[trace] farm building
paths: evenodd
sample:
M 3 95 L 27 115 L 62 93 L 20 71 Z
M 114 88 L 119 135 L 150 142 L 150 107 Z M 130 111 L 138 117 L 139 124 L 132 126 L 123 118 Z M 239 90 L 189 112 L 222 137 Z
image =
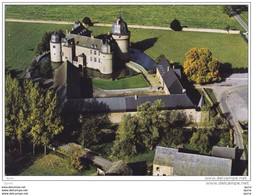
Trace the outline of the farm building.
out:
M 157 145 L 156 149 L 153 164 L 153 175 L 158 176 L 230 176 L 232 171 L 232 159 L 214 157 L 212 156 L 208 156 L 196 154 L 182 152 L 178 149 L 162 147 Z

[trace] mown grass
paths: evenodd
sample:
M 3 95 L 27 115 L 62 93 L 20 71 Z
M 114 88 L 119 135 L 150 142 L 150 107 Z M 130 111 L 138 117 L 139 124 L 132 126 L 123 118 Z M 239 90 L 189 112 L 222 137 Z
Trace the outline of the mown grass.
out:
M 183 65 L 185 58 L 185 53 L 191 49 L 195 47 L 204 48 L 208 48 L 212 53 L 214 58 L 216 58 L 222 63 L 226 63 L 231 64 L 232 68 L 241 67 L 248 67 L 248 46 L 240 36 L 240 35 L 225 34 L 211 33 L 189 32 L 177 32 L 171 31 L 151 30 L 131 29 L 131 42 L 136 42 L 141 41 L 152 38 L 158 38 L 154 45 L 146 50 L 145 49 L 145 53 L 155 60 L 160 54 L 164 54 L 170 62 L 176 62 Z
M 21 23 L 14 23 L 6 22 L 5 25 L 5 67 L 9 69 L 15 69 L 19 71 L 24 71 L 26 68 L 32 61 L 36 55 L 37 44 L 41 41 L 42 37 L 45 32 L 52 31 L 58 29 L 62 29 L 71 28 L 71 26 L 65 25 L 55 25 L 47 24 L 39 25 L 41 24 Z
M 211 33 L 187 32 L 180 32 L 156 30 L 130 29 L 131 33 L 131 42 L 142 42 L 146 48 L 144 52 L 152 58 L 155 59 L 162 54 L 164 54 L 170 62 L 177 62 L 181 65 L 183 65 L 185 58 L 185 53 L 193 47 L 200 47 L 209 48 L 213 54 L 213 57 L 218 59 L 222 63 L 229 63 L 234 68 L 248 67 L 248 46 L 239 35 Z M 30 64 L 33 59 L 36 55 L 36 48 L 42 37 L 45 32 L 57 29 L 63 29 L 64 33 L 66 28 L 71 29 L 72 25 L 41 24 L 7 22 L 5 24 L 5 66 L 10 69 L 15 69 L 24 71 L 28 64 Z M 90 29 L 94 35 L 105 34 L 110 31 L 110 28 L 102 27 L 92 27 Z M 152 45 L 146 44 L 145 40 L 153 39 L 158 38 Z
M 96 169 L 93 165 L 89 170 L 77 171 L 70 167 L 69 160 L 68 158 L 63 158 L 58 156 L 54 154 L 47 154 L 49 155 L 39 157 L 31 166 L 22 172 L 21 171 L 20 176 L 70 176 L 77 175 L 81 176 L 88 175 L 95 175 L 96 173 Z
M 186 26 L 192 28 L 211 28 L 224 29 L 228 24 L 233 29 L 244 30 L 233 17 L 230 18 L 222 12 L 222 6 L 218 5 L 6 5 L 5 10 L 6 18 L 27 19 L 49 20 L 66 21 L 74 21 L 78 19 L 81 20 L 86 16 L 90 17 L 93 22 L 106 23 L 113 23 L 118 15 L 118 10 L 121 9 L 122 17 L 126 20 L 128 24 L 148 25 L 159 26 L 169 26 L 171 21 L 176 18 L 180 21 L 182 26 Z
M 239 15 L 242 20 L 247 24 L 248 24 L 248 11 L 244 11 L 239 14 L 241 15 Z
M 218 103 L 215 95 L 214 94 L 212 89 L 210 89 L 206 88 L 206 91 L 209 96 L 215 105 L 218 105 L 217 108 L 220 113 L 222 113 L 222 111 L 219 105 L 218 104 L 220 103 Z
M 133 76 L 117 80 L 111 81 L 113 80 L 111 80 L 93 79 L 92 82 L 94 86 L 98 88 L 110 90 L 117 89 L 121 89 L 136 88 L 140 88 L 147 87 L 149 86 L 147 82 L 141 73 L 137 75 Z

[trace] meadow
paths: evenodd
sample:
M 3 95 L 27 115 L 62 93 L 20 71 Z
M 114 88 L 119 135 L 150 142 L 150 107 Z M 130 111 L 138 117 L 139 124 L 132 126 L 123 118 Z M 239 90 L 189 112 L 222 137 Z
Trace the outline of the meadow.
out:
M 86 170 L 78 171 L 72 168 L 70 164 L 70 160 L 66 157 L 61 157 L 57 155 L 50 153 L 50 154 L 43 156 L 40 157 L 35 160 L 31 166 L 24 170 L 18 175 L 23 176 L 67 176 L 80 175 L 78 176 L 96 175 L 96 169 L 94 166 L 90 166 L 90 170 Z
M 222 63 L 230 63 L 233 68 L 248 67 L 248 46 L 240 36 L 240 35 L 211 33 L 189 32 L 180 32 L 157 30 L 134 29 L 130 29 L 131 33 L 131 44 L 135 43 L 148 55 L 155 60 L 162 54 L 164 54 L 170 62 L 178 63 L 182 66 L 185 59 L 185 53 L 193 47 L 202 47 L 209 48 L 213 54 L 213 57 L 217 58 Z M 65 32 L 66 29 L 71 29 L 72 25 L 41 24 L 31 23 L 25 23 L 5 22 L 5 66 L 9 69 L 16 69 L 20 71 L 24 71 L 34 58 L 36 55 L 36 48 L 42 37 L 45 32 L 61 29 Z M 93 35 L 106 34 L 111 31 L 109 27 L 92 27 L 90 29 Z
M 205 28 L 224 29 L 228 24 L 233 29 L 244 30 L 233 17 L 230 18 L 222 12 L 222 5 L 6 5 L 5 8 L 6 18 L 24 19 L 28 19 L 66 21 L 76 21 L 77 19 L 81 20 L 85 17 L 90 17 L 93 22 L 106 23 L 113 23 L 118 15 L 119 8 L 121 10 L 122 16 L 129 24 L 160 26 L 169 26 L 171 21 L 174 19 L 178 19 L 181 23 L 181 25 L 191 28 Z

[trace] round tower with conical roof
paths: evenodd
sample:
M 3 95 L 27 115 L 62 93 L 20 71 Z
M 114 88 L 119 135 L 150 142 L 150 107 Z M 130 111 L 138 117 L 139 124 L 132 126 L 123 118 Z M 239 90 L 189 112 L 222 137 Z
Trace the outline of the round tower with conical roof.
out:
M 59 33 L 58 35 L 55 31 L 51 36 L 50 45 L 50 51 L 51 61 L 54 62 L 61 62 L 61 43 Z
M 125 62 L 129 61 L 130 57 L 129 54 L 130 36 L 130 31 L 128 30 L 127 23 L 123 21 L 122 16 L 121 18 L 121 13 L 119 10 L 119 15 L 116 21 L 112 24 L 111 33 L 112 37 L 116 42 L 117 43 L 116 54 L 119 59 Z

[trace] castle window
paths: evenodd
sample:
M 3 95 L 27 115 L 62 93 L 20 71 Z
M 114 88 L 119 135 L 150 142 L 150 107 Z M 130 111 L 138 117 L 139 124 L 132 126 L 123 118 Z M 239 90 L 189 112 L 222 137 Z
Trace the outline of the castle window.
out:
M 94 58 L 94 62 L 98 61 L 96 60 L 98 59 Z
M 92 54 L 92 50 L 90 50 L 90 54 Z
M 96 55 L 96 51 L 94 51 L 94 55 Z
M 100 57 L 98 60 L 99 64 L 100 62 Z
M 92 61 L 92 57 L 90 57 L 90 61 Z
M 98 56 L 100 56 L 100 52 L 98 52 Z
M 55 48 L 55 45 L 52 47 Z

